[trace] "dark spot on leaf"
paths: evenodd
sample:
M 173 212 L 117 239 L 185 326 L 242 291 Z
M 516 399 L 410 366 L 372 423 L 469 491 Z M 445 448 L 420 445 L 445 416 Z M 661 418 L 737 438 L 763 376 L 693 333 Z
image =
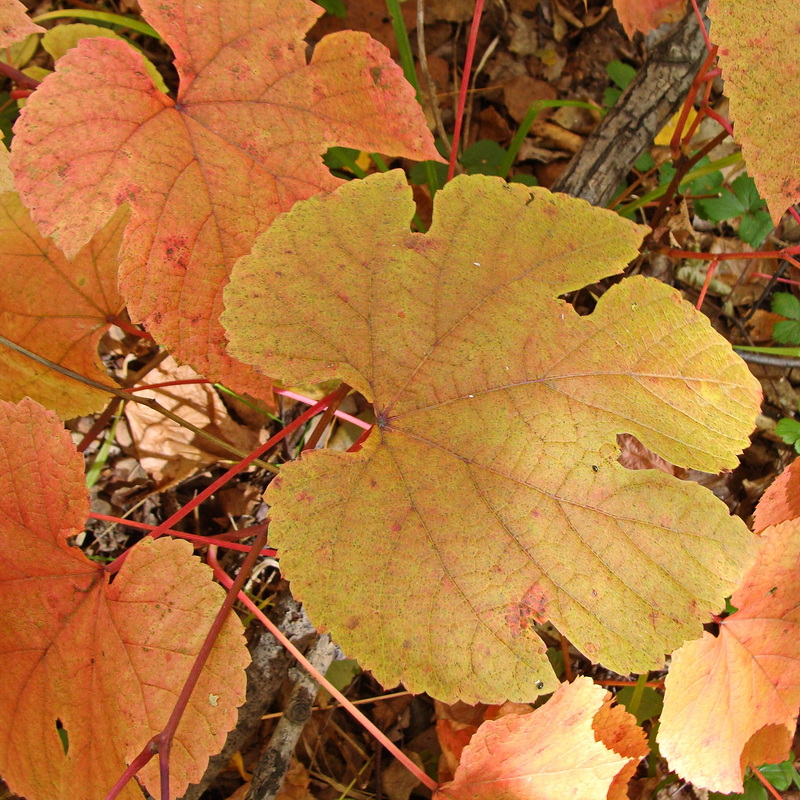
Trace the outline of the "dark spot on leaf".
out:
M 64 754 L 67 755 L 69 750 L 69 741 L 68 734 L 61 720 L 57 717 L 55 726 L 64 751 Z
M 540 680 L 536 680 L 534 684 L 536 688 L 540 690 L 544 688 L 544 683 Z
M 391 526 L 391 530 L 394 532 L 398 532 L 400 531 L 402 527 L 400 523 L 394 522 Z
M 302 491 L 297 494 L 295 498 L 297 502 L 313 502 L 314 499 L 312 495 L 305 491 Z
M 599 467 L 596 465 L 592 465 L 592 470 L 595 472 L 599 472 Z
M 360 624 L 360 620 L 357 616 L 352 616 L 345 622 L 345 626 L 346 626 L 348 630 L 353 630 L 357 628 Z

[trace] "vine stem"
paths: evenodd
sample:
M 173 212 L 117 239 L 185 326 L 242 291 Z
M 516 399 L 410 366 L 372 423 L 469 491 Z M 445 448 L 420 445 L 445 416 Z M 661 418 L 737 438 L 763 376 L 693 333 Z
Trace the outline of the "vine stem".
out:
M 264 625 L 321 686 L 327 690 L 344 708 L 400 762 L 429 789 L 435 793 L 439 784 L 431 778 L 392 742 L 358 709 L 338 690 L 328 682 L 322 674 L 314 668 L 302 654 L 244 593 L 239 593 L 239 599 L 260 622 Z M 231 579 L 219 565 L 211 547 L 207 557 L 208 562 L 220 582 L 227 587 L 232 585 Z
M 463 70 L 459 90 L 459 94 L 447 177 L 447 181 L 451 180 L 454 174 L 460 140 L 470 74 L 474 57 L 478 31 L 484 4 L 484 0 L 476 0 Z
M 761 782 L 769 793 L 777 800 L 782 800 L 782 796 L 778 792 L 756 767 L 750 766 L 753 773 Z
M 243 552 L 250 552 L 252 546 L 229 541 L 220 537 L 225 535 L 215 536 L 206 536 L 191 534 L 171 529 L 163 532 L 166 534 L 200 544 L 216 545 Z M 89 518 L 110 522 L 149 531 L 154 530 L 156 526 L 144 523 L 90 511 Z M 267 547 L 262 549 L 261 555 L 268 557 L 274 557 L 278 554 L 276 549 Z M 235 531 L 236 535 L 241 538 L 242 531 Z
M 165 533 L 203 502 L 262 455 L 314 416 L 326 408 L 330 403 L 335 401 L 340 395 L 344 396 L 351 390 L 347 384 L 341 384 L 338 388 L 307 410 L 295 420 L 235 465 L 166 520 L 152 530 L 149 535 L 155 539 Z M 131 550 L 127 550 L 104 569 L 111 574 L 118 572 Z

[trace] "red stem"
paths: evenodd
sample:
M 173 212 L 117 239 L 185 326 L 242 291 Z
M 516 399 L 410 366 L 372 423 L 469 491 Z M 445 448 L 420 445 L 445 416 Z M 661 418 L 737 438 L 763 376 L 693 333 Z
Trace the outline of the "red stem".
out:
M 778 792 L 756 767 L 751 766 L 751 770 L 762 783 L 765 787 L 769 794 L 771 794 L 777 800 L 783 800 L 782 796 Z
M 4 62 L 0 61 L 0 74 L 4 75 L 9 78 L 20 87 L 26 89 L 35 90 L 40 84 L 40 82 L 12 66 Z
M 209 497 L 242 471 L 254 461 L 322 410 L 344 390 L 345 394 L 350 388 L 343 383 L 338 389 L 325 397 L 306 411 L 295 420 L 237 464 L 230 469 L 162 523 L 154 528 L 149 535 L 154 539 L 166 532 Z M 118 572 L 130 551 L 126 551 L 104 569 L 111 574 Z
M 115 316 L 108 319 L 109 324 L 115 325 L 121 329 L 126 333 L 135 337 L 149 340 L 150 341 L 155 341 L 152 335 L 145 331 L 141 330 L 125 320 Z
M 438 783 L 431 778 L 412 761 L 381 731 L 339 691 L 328 682 L 321 673 L 312 666 L 302 654 L 244 593 L 240 593 L 239 599 L 261 623 L 265 626 L 318 683 L 322 686 L 359 722 L 416 777 L 427 787 L 435 792 L 438 788 Z M 219 581 L 226 587 L 232 584 L 231 580 L 219 565 L 211 547 L 206 559 L 213 569 Z
M 791 256 L 800 254 L 800 244 L 779 250 L 769 251 L 740 252 L 716 254 L 681 250 L 672 248 L 657 248 L 657 252 L 676 258 L 683 258 L 701 260 L 719 261 L 764 258 L 784 259 L 796 265 L 800 266 Z
M 454 176 L 466 102 L 466 98 L 475 50 L 478 31 L 483 9 L 484 0 L 476 0 L 461 81 L 457 106 L 454 131 L 452 141 L 447 180 L 450 181 Z
M 174 530 L 167 530 L 163 533 L 201 544 L 216 545 L 243 552 L 249 552 L 253 548 L 249 545 L 244 545 L 229 541 L 226 537 L 244 538 L 249 535 L 254 535 L 255 532 L 248 533 L 241 531 L 235 531 L 210 537 L 192 534 Z M 155 530 L 156 526 L 144 523 L 94 512 L 90 512 L 88 517 L 150 531 Z M 275 557 L 278 551 L 273 548 L 264 548 L 260 555 L 268 557 Z M 265 528 L 263 524 L 255 527 L 261 529 Z
M 163 731 L 157 735 L 161 773 L 161 790 L 162 800 L 169 800 L 169 757 L 175 733 L 208 658 L 227 618 L 266 541 L 267 532 L 263 531 L 257 538 L 242 565 L 235 580 L 227 583 L 229 590 L 196 658 L 171 715 Z
M 713 46 L 708 36 L 708 34 L 703 23 L 703 16 L 698 6 L 697 0 L 691 0 L 694 12 L 702 33 L 707 48 L 710 52 Z
M 719 263 L 719 259 L 714 259 L 709 265 L 707 269 L 707 273 L 703 284 L 695 307 L 699 311 L 702 307 L 708 288 Z

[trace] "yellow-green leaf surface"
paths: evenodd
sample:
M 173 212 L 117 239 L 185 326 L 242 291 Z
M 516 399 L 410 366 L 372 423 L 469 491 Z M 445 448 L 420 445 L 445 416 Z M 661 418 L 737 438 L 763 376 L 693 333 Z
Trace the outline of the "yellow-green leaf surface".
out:
M 158 90 L 148 74 L 141 54 L 124 42 L 107 38 L 87 38 L 59 59 L 55 70 L 28 100 L 15 127 L 11 161 L 17 188 L 43 236 L 51 236 L 69 257 L 77 252 L 122 204 L 130 204 L 131 216 L 121 250 L 120 285 L 130 313 L 178 358 L 208 378 L 264 398 L 272 396 L 270 379 L 228 357 L 221 323 L 222 291 L 234 261 L 250 251 L 254 239 L 297 200 L 334 189 L 340 183 L 323 164 L 322 155 L 334 144 L 417 159 L 439 158 L 414 92 L 385 48 L 364 33 L 349 31 L 331 34 L 317 43 L 309 62 L 304 34 L 324 10 L 308 0 L 205 0 L 201 8 L 175 0 L 141 0 L 142 13 L 173 50 L 180 83 L 175 100 Z
M 787 207 L 800 199 L 800 149 L 796 146 L 800 138 L 800 65 L 797 54 L 800 37 L 800 4 L 795 0 L 712 0 L 707 11 L 711 21 L 711 38 L 719 47 L 719 59 L 725 81 L 725 93 L 730 100 L 730 116 L 734 123 L 734 133 L 761 196 L 766 200 L 773 222 L 777 225 Z
M 70 262 L 52 241 L 40 236 L 30 216 L 14 192 L 0 193 L 0 277 L 3 289 L 0 293 L 0 334 L 40 356 L 97 382 L 113 385 L 99 358 L 98 343 L 124 305 L 117 290 L 117 254 L 128 215 L 125 209 L 119 210 L 109 223 Z M 65 376 L 21 354 L 0 345 L 0 398 L 16 401 L 28 396 L 55 410 L 64 419 L 101 410 L 108 401 L 108 393 Z
M 281 551 L 282 563 L 315 624 L 329 628 L 345 650 L 388 686 L 402 680 L 410 690 L 469 701 L 527 700 L 557 685 L 532 622 L 549 619 L 587 655 L 619 672 L 643 672 L 662 663 L 664 654 L 699 632 L 709 610 L 718 608 L 750 557 L 752 535 L 707 490 L 656 471 L 628 471 L 617 463 L 616 434 L 627 431 L 674 464 L 713 471 L 736 465 L 761 399 L 758 384 L 724 340 L 671 287 L 634 277 L 605 292 L 591 316 L 581 317 L 558 296 L 620 271 L 635 255 L 645 229 L 578 200 L 484 176 L 459 177 L 437 195 L 432 227 L 426 234 L 410 233 L 413 199 L 401 173 L 392 172 L 342 187 L 329 197 L 302 203 L 280 218 L 234 270 L 223 317 L 236 356 L 292 383 L 340 377 L 373 402 L 378 424 L 359 453 L 311 452 L 284 468 L 266 493 L 271 509 L 271 538 Z

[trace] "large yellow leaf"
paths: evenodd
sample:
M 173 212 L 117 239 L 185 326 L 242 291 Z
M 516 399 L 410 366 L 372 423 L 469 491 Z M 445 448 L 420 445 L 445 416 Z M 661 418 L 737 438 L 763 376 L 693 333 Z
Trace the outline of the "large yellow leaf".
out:
M 657 471 L 628 471 L 617 463 L 616 434 L 629 433 L 674 464 L 713 471 L 735 465 L 760 403 L 758 384 L 729 346 L 674 290 L 656 281 L 633 277 L 606 292 L 591 315 L 582 318 L 558 296 L 621 270 L 636 254 L 644 229 L 583 202 L 477 175 L 454 180 L 437 197 L 432 228 L 425 234 L 410 233 L 413 199 L 401 173 L 393 172 L 344 186 L 333 195 L 302 203 L 280 218 L 234 270 L 223 317 L 236 356 L 290 382 L 340 377 L 374 402 L 377 426 L 359 453 L 312 452 L 284 468 L 268 490 L 273 536 L 287 573 L 315 623 L 331 629 L 343 648 L 388 685 L 399 682 L 446 700 L 525 701 L 557 685 L 532 622 L 549 619 L 589 657 L 621 672 L 643 672 L 663 663 L 663 655 L 691 637 L 737 582 L 752 550 L 752 535 L 708 491 Z

